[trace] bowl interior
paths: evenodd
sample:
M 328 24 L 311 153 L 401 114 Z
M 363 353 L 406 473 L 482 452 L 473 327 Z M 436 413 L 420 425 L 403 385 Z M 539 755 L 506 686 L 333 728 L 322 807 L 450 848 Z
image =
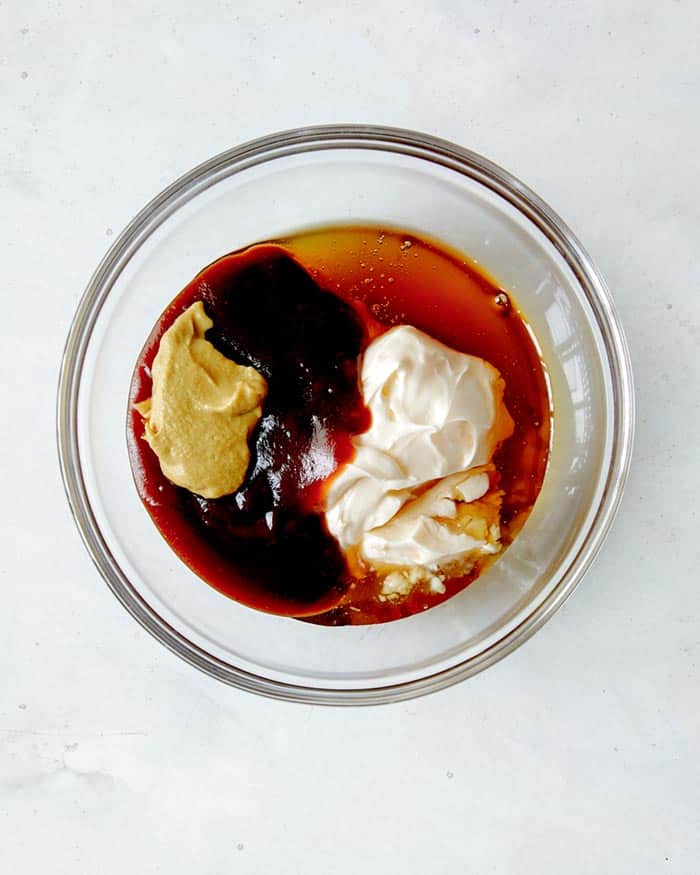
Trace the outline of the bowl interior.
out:
M 590 531 L 609 479 L 614 434 L 613 395 L 609 363 L 598 320 L 576 276 L 554 244 L 527 216 L 481 180 L 432 160 L 376 146 L 319 149 L 269 155 L 265 160 L 229 162 L 203 182 L 191 183 L 127 240 L 126 234 L 114 244 L 119 256 L 101 282 L 99 301 L 91 310 L 94 321 L 78 378 L 77 445 L 85 491 L 103 547 L 128 598 L 139 598 L 146 611 L 225 670 L 250 672 L 260 678 L 306 689 L 363 690 L 413 682 L 460 665 L 475 664 L 524 623 L 567 578 Z M 432 236 L 472 257 L 514 295 L 534 332 L 549 371 L 555 413 L 551 457 L 542 492 L 524 529 L 503 556 L 477 581 L 460 594 L 423 614 L 379 626 L 328 628 L 268 615 L 232 602 L 199 580 L 162 540 L 140 502 L 132 481 L 125 441 L 126 400 L 133 366 L 143 343 L 164 307 L 195 273 L 216 258 L 241 246 L 314 226 L 350 223 L 392 226 Z

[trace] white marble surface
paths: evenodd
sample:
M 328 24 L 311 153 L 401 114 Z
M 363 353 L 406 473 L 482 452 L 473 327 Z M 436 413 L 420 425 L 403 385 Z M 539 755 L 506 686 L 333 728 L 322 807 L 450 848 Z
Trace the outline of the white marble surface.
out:
M 100 2 L 4 0 L 0 4 L 0 176 L 2 485 L 0 659 L 0 869 L 8 873 L 307 873 L 406 872 L 417 873 L 696 873 L 700 864 L 700 544 L 698 511 L 700 406 L 699 6 L 689 0 L 591 0 L 587 2 L 336 2 Z M 384 708 L 335 710 L 280 704 L 225 688 L 178 661 L 132 622 L 102 583 L 77 539 L 62 492 L 54 447 L 54 393 L 61 348 L 77 299 L 111 238 L 150 197 L 187 168 L 234 143 L 280 128 L 330 121 L 365 121 L 419 128 L 470 146 L 514 171 L 551 202 L 582 238 L 608 278 L 628 334 L 637 380 L 638 434 L 632 475 L 617 524 L 592 572 L 560 613 L 525 646 L 486 673 L 433 697 Z

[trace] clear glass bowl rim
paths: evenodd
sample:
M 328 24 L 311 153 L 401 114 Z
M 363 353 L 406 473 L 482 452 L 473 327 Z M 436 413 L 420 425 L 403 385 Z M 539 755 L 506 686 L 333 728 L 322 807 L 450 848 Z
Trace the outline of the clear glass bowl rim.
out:
M 521 645 L 557 611 L 581 580 L 601 548 L 618 509 L 631 462 L 635 414 L 633 381 L 629 351 L 607 285 L 585 249 L 558 215 L 521 181 L 481 155 L 428 134 L 385 126 L 343 124 L 303 127 L 267 135 L 220 153 L 180 177 L 145 206 L 124 229 L 100 262 L 84 293 L 71 324 L 62 359 L 57 396 L 57 437 L 59 461 L 66 494 L 78 531 L 95 565 L 118 600 L 147 631 L 186 662 L 228 685 L 278 699 L 315 704 L 352 705 L 390 703 L 437 691 L 487 668 Z M 252 166 L 284 156 L 322 150 L 347 148 L 389 151 L 432 162 L 473 179 L 502 197 L 538 228 L 561 255 L 576 278 L 594 314 L 606 350 L 613 393 L 613 447 L 602 500 L 583 543 L 555 589 L 521 623 L 481 653 L 440 672 L 402 683 L 363 689 L 321 688 L 279 682 L 248 672 L 215 658 L 174 629 L 139 595 L 115 561 L 93 515 L 82 474 L 77 428 L 78 396 L 85 355 L 97 317 L 113 285 L 132 254 L 157 227 L 185 203 L 222 178 Z

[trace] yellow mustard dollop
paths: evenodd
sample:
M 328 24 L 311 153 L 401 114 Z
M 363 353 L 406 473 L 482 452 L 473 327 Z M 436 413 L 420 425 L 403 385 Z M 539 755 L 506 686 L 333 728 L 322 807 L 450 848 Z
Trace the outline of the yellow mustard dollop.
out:
M 262 405 L 267 393 L 267 381 L 255 368 L 239 365 L 221 354 L 203 335 L 214 325 L 201 302 L 196 302 L 180 315 L 163 335 L 152 368 L 152 397 L 135 405 L 144 418 L 145 438 L 158 457 L 163 474 L 174 483 L 206 498 L 216 498 L 235 492 L 243 482 L 250 460 L 249 437 L 262 415 Z

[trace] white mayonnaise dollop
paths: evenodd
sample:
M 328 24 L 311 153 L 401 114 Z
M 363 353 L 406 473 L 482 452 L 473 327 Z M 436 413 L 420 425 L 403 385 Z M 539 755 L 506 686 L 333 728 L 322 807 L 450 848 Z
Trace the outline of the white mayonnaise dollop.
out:
M 361 369 L 362 394 L 372 416 L 370 429 L 354 438 L 356 453 L 353 461 L 341 469 L 332 480 L 327 497 L 326 518 L 328 528 L 344 549 L 355 548 L 365 563 L 376 568 L 407 567 L 437 568 L 475 550 L 490 554 L 500 549 L 492 529 L 490 538 L 476 539 L 446 522 L 456 517 L 458 504 L 479 500 L 489 489 L 489 476 L 480 469 L 489 463 L 498 444 L 512 433 L 513 423 L 503 403 L 504 382 L 497 370 L 484 360 L 455 351 L 411 326 L 398 326 L 372 341 L 365 352 Z

